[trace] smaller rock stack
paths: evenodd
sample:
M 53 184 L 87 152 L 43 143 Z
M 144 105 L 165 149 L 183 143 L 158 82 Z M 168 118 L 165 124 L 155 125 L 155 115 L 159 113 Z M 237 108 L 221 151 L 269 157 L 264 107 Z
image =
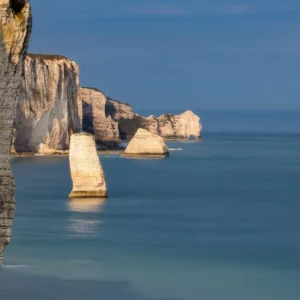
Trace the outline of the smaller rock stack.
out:
M 127 157 L 148 157 L 152 158 L 168 157 L 169 155 L 168 147 L 166 145 L 163 138 L 148 131 L 140 128 L 137 132 L 132 140 L 131 140 L 122 156 Z
M 71 136 L 70 150 L 69 156 L 71 173 L 73 184 L 73 189 L 69 197 L 72 198 L 107 198 L 107 192 L 106 181 L 102 167 L 97 153 L 95 139 L 91 134 L 85 133 L 79 133 Z

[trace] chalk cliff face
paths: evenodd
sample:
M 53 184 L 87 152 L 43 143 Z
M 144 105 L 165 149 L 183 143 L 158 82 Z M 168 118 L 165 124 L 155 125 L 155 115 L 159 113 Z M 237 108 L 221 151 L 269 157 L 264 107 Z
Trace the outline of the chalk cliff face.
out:
M 59 150 L 65 150 L 69 148 L 69 142 L 71 134 L 81 132 L 81 103 L 78 96 L 79 88 L 79 68 L 77 64 L 62 56 L 29 54 L 26 58 L 25 65 L 25 74 L 20 93 L 17 111 L 17 116 L 15 142 L 15 152 L 27 152 L 50 153 Z
M 193 137 L 200 140 L 201 136 L 202 126 L 200 122 L 200 118 L 196 114 L 189 110 L 180 115 L 166 114 L 159 117 L 151 116 L 147 118 L 135 114 L 129 104 L 119 102 L 108 97 L 106 105 L 106 115 L 111 116 L 114 121 L 118 122 L 120 139 L 122 140 L 131 139 L 140 127 L 147 130 L 154 134 L 162 136 L 165 139 L 174 139 L 187 140 Z
M 98 144 L 104 141 L 119 141 L 119 136 L 118 123 L 112 120 L 112 116 L 106 116 L 105 107 L 106 107 L 107 99 L 105 95 L 100 91 L 96 89 L 90 88 L 80 88 L 80 97 L 82 101 L 83 111 L 83 131 L 93 134 Z
M 201 137 L 202 126 L 200 122 L 200 118 L 195 114 L 191 111 L 186 111 L 185 113 L 178 115 L 166 114 L 159 117 L 151 116 L 146 118 L 136 115 L 132 118 L 128 119 L 120 119 L 119 124 L 120 136 L 122 140 L 131 139 L 139 128 L 145 129 L 166 139 L 170 139 L 189 140 L 192 136 L 196 139 L 200 139 Z
M 102 198 L 107 198 L 107 193 L 106 182 L 103 170 L 97 153 L 95 139 L 91 134 L 85 133 L 80 133 L 72 135 L 71 140 L 69 157 L 70 161 L 70 165 L 71 173 L 73 184 L 73 189 L 69 197 L 72 198 L 93 198 L 97 197 Z
M 122 119 L 131 119 L 135 117 L 135 115 L 130 105 L 126 103 L 122 103 L 109 97 L 107 97 L 106 107 L 105 108 L 106 114 L 107 116 L 111 116 L 114 121 L 118 121 Z
M 167 146 L 166 146 L 163 138 L 144 129 L 138 129 L 138 130 L 133 139 L 131 140 L 122 156 L 129 157 L 165 157 L 169 156 L 169 152 Z
M 32 21 L 30 5 L 28 1 L 22 0 L 16 0 L 12 1 L 6 0 L 0 0 L 0 268 L 3 260 L 3 251 L 10 241 L 11 235 L 11 227 L 14 214 L 15 203 L 14 198 L 15 187 L 13 175 L 11 171 L 11 148 L 16 106 L 23 72 L 23 66 L 31 31 L 31 25 Z

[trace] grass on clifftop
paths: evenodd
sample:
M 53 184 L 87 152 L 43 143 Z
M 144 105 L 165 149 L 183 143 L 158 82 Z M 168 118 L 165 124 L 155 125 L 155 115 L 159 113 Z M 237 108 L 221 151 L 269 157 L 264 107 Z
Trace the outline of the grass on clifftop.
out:
M 28 53 L 27 56 L 33 59 L 37 59 L 52 60 L 58 60 L 63 59 L 70 60 L 67 57 L 60 55 L 42 54 L 38 54 Z

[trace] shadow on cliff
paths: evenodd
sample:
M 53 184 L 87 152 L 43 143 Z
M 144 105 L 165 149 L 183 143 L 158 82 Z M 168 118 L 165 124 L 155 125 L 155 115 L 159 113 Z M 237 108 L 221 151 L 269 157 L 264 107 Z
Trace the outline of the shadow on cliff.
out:
M 87 132 L 93 135 L 94 135 L 94 130 L 93 111 L 93 106 L 90 104 L 84 101 L 82 101 L 82 108 L 83 112 L 82 121 L 82 130 L 83 132 Z
M 19 300 L 19 299 L 44 300 L 67 300 L 65 299 L 80 300 L 100 299 L 107 300 L 176 300 L 170 298 L 166 299 L 158 298 L 145 298 L 139 293 L 131 289 L 129 282 L 115 281 L 104 281 L 82 280 L 66 280 L 55 278 L 39 276 L 28 276 L 9 269 L 5 269 L 0 275 L 0 299 Z
M 90 104 L 82 100 L 82 109 L 83 113 L 82 120 L 82 131 L 85 132 L 89 133 L 95 136 L 94 119 L 93 120 L 94 113 L 93 109 L 94 111 L 93 105 Z M 108 150 L 110 149 L 121 150 L 124 148 L 120 145 L 119 141 L 109 140 L 101 140 L 96 138 L 97 149 L 100 150 Z
M 118 124 L 119 125 L 120 139 L 123 140 L 129 140 L 133 138 L 139 128 L 146 129 L 146 131 L 149 126 L 149 124 L 148 120 L 142 117 L 138 116 L 134 116 L 134 118 L 130 119 L 121 119 Z
M 106 117 L 112 116 L 111 117 L 114 121 L 117 112 L 115 107 L 110 101 L 106 101 L 105 107 L 105 111 Z M 107 97 L 107 100 L 113 100 L 109 97 Z

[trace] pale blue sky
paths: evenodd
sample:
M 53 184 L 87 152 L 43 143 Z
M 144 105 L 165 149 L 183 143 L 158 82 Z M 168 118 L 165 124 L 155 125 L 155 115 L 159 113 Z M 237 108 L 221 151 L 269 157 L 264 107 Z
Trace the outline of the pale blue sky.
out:
M 112 97 L 131 104 L 136 108 L 197 109 L 209 108 L 300 109 L 300 0 L 247 0 L 243 1 L 223 0 L 77 0 L 31 0 L 34 14 L 34 28 L 30 51 L 37 53 L 45 53 L 65 55 L 80 64 L 82 86 L 98 87 Z

